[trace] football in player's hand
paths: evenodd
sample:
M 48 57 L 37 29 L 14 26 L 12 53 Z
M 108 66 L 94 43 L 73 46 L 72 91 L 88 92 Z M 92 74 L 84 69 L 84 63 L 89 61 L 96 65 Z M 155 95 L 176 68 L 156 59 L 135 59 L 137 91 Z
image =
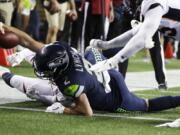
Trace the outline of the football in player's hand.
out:
M 8 49 L 12 48 L 16 46 L 20 43 L 20 40 L 18 36 L 14 33 L 9 31 L 5 31 L 5 32 L 3 35 L 0 31 L 0 48 Z

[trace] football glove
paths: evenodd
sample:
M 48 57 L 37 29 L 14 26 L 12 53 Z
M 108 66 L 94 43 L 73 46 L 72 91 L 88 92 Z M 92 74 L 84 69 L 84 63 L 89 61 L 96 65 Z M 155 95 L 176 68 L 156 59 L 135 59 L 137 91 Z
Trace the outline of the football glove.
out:
M 47 107 L 45 112 L 55 113 L 58 114 L 62 114 L 63 113 L 65 108 L 61 103 L 57 102 L 51 105 L 52 106 Z
M 19 52 L 17 52 L 13 54 L 8 56 L 7 59 L 7 60 L 11 65 L 13 67 L 18 66 L 24 59 Z

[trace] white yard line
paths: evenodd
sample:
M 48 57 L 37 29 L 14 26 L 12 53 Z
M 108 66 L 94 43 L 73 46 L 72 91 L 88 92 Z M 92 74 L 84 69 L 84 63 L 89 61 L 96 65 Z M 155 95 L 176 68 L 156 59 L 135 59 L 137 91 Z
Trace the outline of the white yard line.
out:
M 118 118 L 130 119 L 141 120 L 146 120 L 161 121 L 174 121 L 171 119 L 166 119 L 162 118 L 150 117 L 136 116 L 123 116 L 119 115 L 105 114 L 101 114 L 97 113 L 99 114 L 95 113 L 94 116 L 103 117 Z
M 143 117 L 139 116 L 123 116 L 119 115 L 115 114 L 117 115 L 110 114 L 106 114 L 94 113 L 94 115 L 92 116 L 97 117 L 103 117 L 116 118 L 131 119 L 139 120 L 143 120 L 158 121 L 167 121 L 165 122 L 170 121 L 174 121 L 171 119 L 158 118 L 154 117 L 145 117 L 141 116 Z M 4 109 L 15 110 L 27 111 L 38 112 L 43 112 L 46 110 L 42 109 L 29 108 L 19 107 L 14 107 L 4 106 L 0 106 L 0 109 Z
M 27 111 L 40 112 L 45 112 L 45 110 L 43 109 L 30 108 L 18 107 L 4 106 L 0 106 L 0 109 L 4 109 L 15 110 Z

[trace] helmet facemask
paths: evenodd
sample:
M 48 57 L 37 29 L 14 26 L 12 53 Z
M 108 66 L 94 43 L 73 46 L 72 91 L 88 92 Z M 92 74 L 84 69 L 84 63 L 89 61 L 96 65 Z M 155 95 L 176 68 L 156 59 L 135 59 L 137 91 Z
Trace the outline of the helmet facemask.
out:
M 44 51 L 43 49 L 39 54 L 36 54 L 36 55 L 33 62 L 34 71 L 37 77 L 41 78 L 42 79 L 54 80 L 60 75 L 67 70 L 69 63 L 69 57 L 67 51 L 63 48 L 56 45 L 50 45 L 53 47 L 45 47 Z M 55 48 L 57 50 L 50 50 L 51 48 Z M 49 49 L 46 49 L 47 48 Z

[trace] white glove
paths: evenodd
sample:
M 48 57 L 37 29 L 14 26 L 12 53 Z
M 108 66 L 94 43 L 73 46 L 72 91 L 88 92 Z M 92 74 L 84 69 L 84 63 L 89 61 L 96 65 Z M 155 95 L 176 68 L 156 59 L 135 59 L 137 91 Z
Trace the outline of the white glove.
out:
M 180 119 L 176 119 L 175 121 L 162 124 L 155 126 L 156 127 L 167 127 L 176 128 L 180 127 Z
M 63 113 L 65 108 L 61 103 L 57 102 L 51 105 L 52 106 L 47 107 L 45 112 L 55 113 L 58 114 L 62 114 Z
M 90 70 L 96 72 L 100 72 L 104 71 L 117 67 L 118 61 L 119 60 L 114 57 L 111 58 L 103 61 L 101 61 L 96 64 L 92 66 L 91 66 Z
M 17 52 L 13 54 L 8 56 L 7 59 L 7 60 L 11 65 L 13 67 L 18 66 L 24 59 L 24 57 L 19 53 Z

